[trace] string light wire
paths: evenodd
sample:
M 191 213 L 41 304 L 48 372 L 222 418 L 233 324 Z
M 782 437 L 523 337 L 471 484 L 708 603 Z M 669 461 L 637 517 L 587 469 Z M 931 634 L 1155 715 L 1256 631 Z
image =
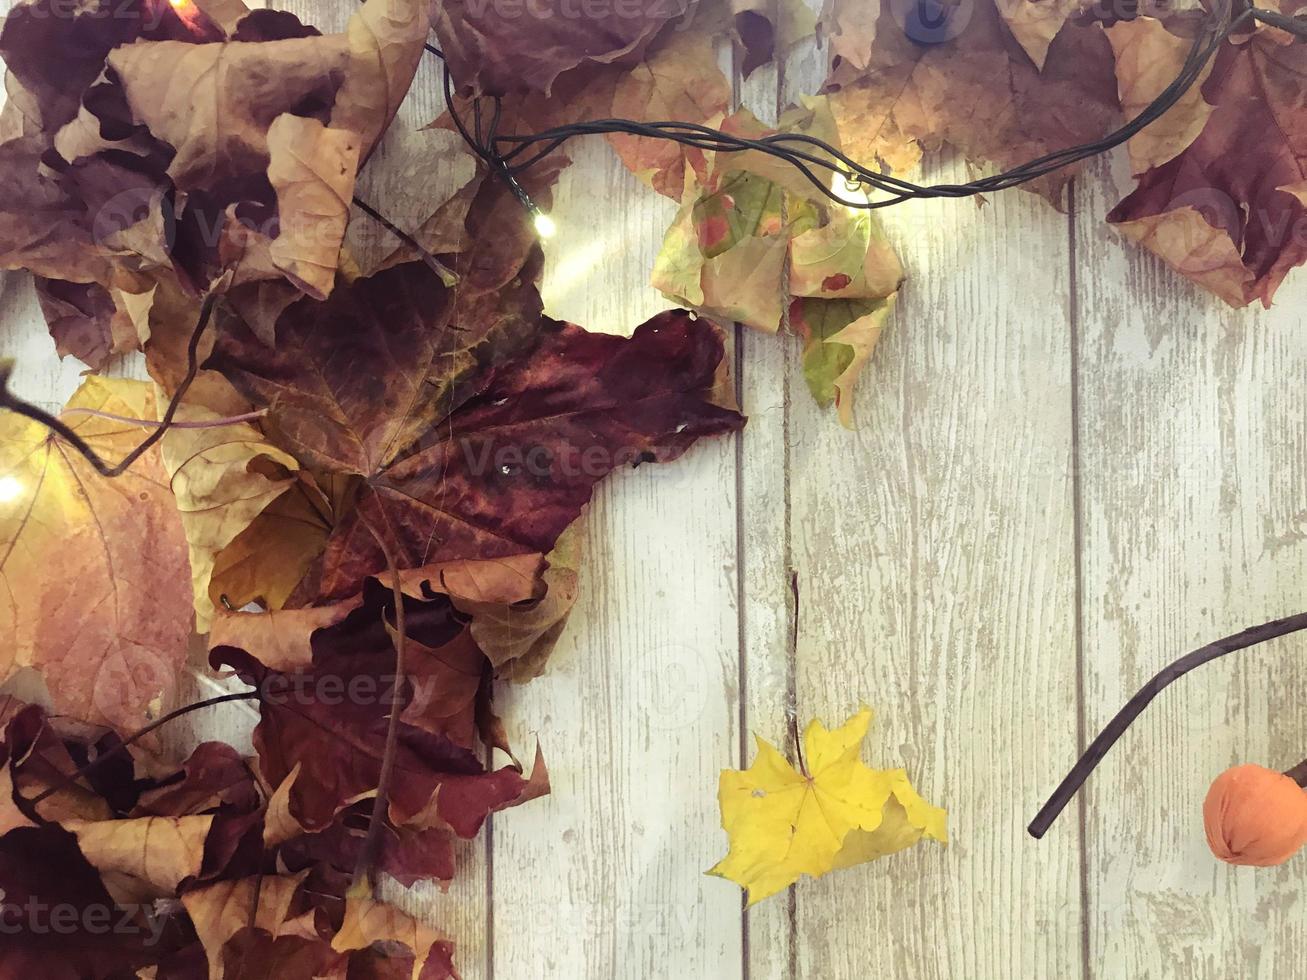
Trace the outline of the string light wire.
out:
M 527 134 L 497 134 L 503 106 L 499 97 L 491 97 L 494 107 L 491 125 L 483 127 L 482 96 L 470 96 L 473 120 L 470 128 L 461 117 L 447 61 L 444 67 L 444 87 L 451 120 L 472 151 L 503 179 L 534 217 L 541 214 L 519 182 L 519 177 L 573 139 L 585 135 L 620 134 L 668 140 L 684 146 L 721 153 L 758 151 L 792 164 L 823 196 L 846 207 L 873 211 L 913 200 L 966 197 L 999 191 L 1024 184 L 1123 144 L 1169 111 L 1195 84 L 1223 42 L 1255 20 L 1307 39 L 1307 15 L 1290 16 L 1249 6 L 1234 15 L 1233 4 L 1241 0 L 1220 0 L 1205 18 L 1175 79 L 1136 117 L 1099 140 L 1054 151 L 1012 169 L 965 183 L 918 184 L 860 163 L 825 141 L 807 134 L 782 132 L 752 139 L 696 123 L 681 121 L 641 121 L 611 118 L 576 123 Z M 843 179 L 848 186 L 879 191 L 889 196 L 863 200 L 832 186 L 831 173 Z

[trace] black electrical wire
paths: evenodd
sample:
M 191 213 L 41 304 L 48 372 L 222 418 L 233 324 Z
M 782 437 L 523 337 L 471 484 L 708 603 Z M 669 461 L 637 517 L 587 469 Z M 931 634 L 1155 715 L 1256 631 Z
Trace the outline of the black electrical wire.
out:
M 753 140 L 699 124 L 680 121 L 641 122 L 623 119 L 604 119 L 572 124 L 523 135 L 498 135 L 502 106 L 500 98 L 493 98 L 494 112 L 489 127 L 482 126 L 481 96 L 471 97 L 474 124 L 470 130 L 460 116 L 448 64 L 444 72 L 445 92 L 451 118 L 464 140 L 487 165 L 501 176 L 528 210 L 539 213 L 517 178 L 578 136 L 618 133 L 667 140 L 692 148 L 729 153 L 759 151 L 792 165 L 827 198 L 853 208 L 874 210 L 913 200 L 967 197 L 1007 189 L 1036 179 L 1119 146 L 1163 116 L 1193 87 L 1222 43 L 1254 19 L 1307 40 L 1307 16 L 1291 16 L 1247 6 L 1234 16 L 1231 5 L 1242 0 L 1220 0 L 1203 22 L 1174 81 L 1134 118 L 1100 140 L 1054 151 L 1007 171 L 961 184 L 920 185 L 870 168 L 816 137 L 795 133 L 776 133 Z M 828 186 L 832 173 L 841 177 L 853 188 L 871 188 L 890 195 L 877 201 L 849 199 Z

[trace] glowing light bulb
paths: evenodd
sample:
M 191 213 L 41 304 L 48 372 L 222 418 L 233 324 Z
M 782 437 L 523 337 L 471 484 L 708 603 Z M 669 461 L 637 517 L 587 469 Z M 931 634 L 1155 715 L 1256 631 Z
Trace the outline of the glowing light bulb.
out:
M 542 238 L 550 238 L 557 232 L 557 226 L 549 215 L 539 212 L 534 215 L 533 223 L 537 234 Z
M 855 174 L 847 174 L 836 172 L 832 174 L 831 189 L 837 198 L 847 205 L 856 206 L 862 206 L 868 204 L 868 195 L 861 179 Z
M 189 6 L 191 0 L 169 0 L 170 5 L 175 9 L 181 10 Z
M 21 482 L 12 476 L 7 475 L 0 478 L 0 503 L 8 503 L 18 499 L 21 495 L 23 490 L 23 486 Z

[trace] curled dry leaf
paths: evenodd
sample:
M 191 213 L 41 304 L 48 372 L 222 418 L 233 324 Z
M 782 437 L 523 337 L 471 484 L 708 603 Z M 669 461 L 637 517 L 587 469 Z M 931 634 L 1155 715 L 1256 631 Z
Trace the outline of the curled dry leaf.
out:
M 876 345 L 894 306 L 895 296 L 883 299 L 859 300 L 830 300 L 796 299 L 791 307 L 790 324 L 803 341 L 803 372 L 810 391 L 820 405 L 835 404 L 841 423 L 852 429 L 853 385 Z
M 57 710 L 131 731 L 158 714 L 180 671 L 192 618 L 185 536 L 157 449 L 150 450 L 120 477 L 107 481 L 79 454 L 39 424 L 8 412 L 0 416 L 0 472 L 13 481 L 18 493 L 0 509 L 0 576 L 7 584 L 0 615 L 9 643 L 1 671 L 6 677 L 21 667 L 34 667 L 43 674 Z M 89 409 L 132 418 L 154 418 L 155 406 L 150 384 L 90 377 L 70 400 L 68 409 Z M 68 425 L 105 459 L 119 460 L 143 438 L 140 427 L 86 414 L 67 414 Z
M 327 128 L 316 120 L 283 113 L 274 120 L 266 133 L 269 152 L 268 178 L 277 194 L 279 233 L 269 246 L 270 261 L 306 294 L 324 300 L 334 285 L 337 263 L 346 228 L 360 154 L 360 135 L 348 129 Z
M 750 906 L 788 887 L 805 874 L 814 878 L 902 850 L 925 838 L 946 842 L 946 813 L 918 796 L 903 770 L 871 770 L 859 760 L 872 712 L 865 707 L 842 726 L 830 731 L 814 719 L 804 732 L 804 772 L 797 771 L 769 742 L 757 737 L 758 754 L 748 771 L 723 770 L 719 792 L 723 826 L 730 838 L 730 853 L 708 873 L 734 880 L 746 889 Z
M 1307 132 L 1307 105 L 1303 100 L 1302 78 L 1307 66 L 1307 50 L 1281 32 L 1264 28 L 1249 36 L 1226 42 L 1218 52 L 1202 95 L 1212 107 L 1200 134 L 1186 149 L 1142 176 L 1136 189 L 1115 207 L 1108 217 L 1125 235 L 1151 249 L 1176 270 L 1236 307 L 1260 300 L 1267 307 L 1287 273 L 1307 258 L 1307 155 L 1302 134 Z
M 274 501 L 293 485 L 298 464 L 293 457 L 269 443 L 258 429 L 246 422 L 205 428 L 171 428 L 159 444 L 188 543 L 197 629 L 207 633 L 214 608 L 209 596 L 215 557 L 234 541 Z M 211 422 L 218 416 L 203 409 L 184 405 L 177 417 L 186 422 Z
M 1031 61 L 1001 17 L 997 0 L 942 5 L 937 19 L 898 16 L 892 4 L 883 4 L 865 66 L 835 56 L 826 85 L 846 152 L 863 162 L 878 158 L 898 173 L 913 169 L 923 152 L 949 143 L 977 165 L 1007 169 L 1054 151 L 1093 141 L 1107 134 L 1120 119 L 1111 48 L 1100 26 L 1069 21 L 1053 36 L 1042 71 Z M 1057 204 L 1076 167 L 1067 167 L 1027 185 Z M 862 4 L 862 0 L 837 0 L 827 7 L 826 19 L 842 25 L 845 7 Z
M 486 595 L 471 598 L 465 590 L 450 593 L 456 608 L 472 617 L 471 635 L 499 675 L 517 681 L 526 681 L 541 674 L 566 624 L 579 591 L 579 572 L 584 554 L 585 520 L 583 516 L 569 526 L 559 537 L 553 549 L 546 557 L 547 566 L 540 577 L 545 589 L 544 595 L 522 595 L 515 599 Z
M 688 174 L 681 210 L 667 234 L 653 272 L 653 284 L 670 298 L 695 306 L 708 315 L 768 331 L 779 330 L 788 304 L 791 328 L 805 337 L 805 378 L 820 405 L 838 401 L 841 422 L 852 425 L 852 384 L 873 350 L 904 276 L 902 266 L 873 213 L 834 204 L 791 168 L 762 153 L 749 151 L 704 158 L 702 167 Z M 781 130 L 813 136 L 838 147 L 839 140 L 826 98 L 813 98 L 782 115 Z M 745 112 L 728 119 L 726 127 L 755 138 L 770 132 Z M 828 343 L 843 330 L 840 341 Z
M 576 8 L 564 0 L 548 0 L 516 8 L 479 4 L 469 0 L 449 0 L 435 7 L 434 28 L 454 78 L 477 91 L 497 95 L 526 91 L 548 92 L 559 75 L 582 64 L 604 64 L 635 61 L 661 28 L 684 15 L 690 8 L 689 0 L 670 0 L 666 3 L 631 6 L 609 5 Z
M 514 766 L 487 773 L 478 753 L 482 743 L 493 744 L 494 721 L 489 709 L 489 663 L 472 640 L 465 620 L 444 595 L 429 601 L 405 599 L 409 653 L 407 678 L 401 683 L 395 674 L 395 652 L 383 615 L 392 592 L 373 580 L 365 587 L 363 604 L 335 623 L 310 633 L 311 662 L 290 663 L 284 671 L 272 671 L 261 662 L 262 648 L 216 647 L 210 656 L 215 667 L 229 666 L 262 691 L 261 718 L 254 737 L 263 776 L 275 786 L 299 769 L 289 791 L 288 812 L 303 827 L 314 832 L 328 828 L 345 808 L 376 793 L 390 714 L 397 706 L 401 711 L 396 773 L 389 810 L 392 824 L 447 828 L 464 837 L 474 836 L 489 813 L 527 800 L 539 793 L 543 767 L 528 779 Z M 267 631 L 245 630 L 246 640 L 269 640 Z M 283 652 L 274 639 L 273 652 Z
M 1116 57 L 1116 72 L 1122 107 L 1127 117 L 1135 118 L 1175 80 L 1192 45 L 1192 39 L 1173 34 L 1162 21 L 1147 16 L 1117 23 L 1106 29 Z M 1193 143 L 1206 124 L 1213 109 L 1202 96 L 1203 84 L 1213 68 L 1209 61 L 1197 81 L 1166 114 L 1130 139 L 1128 146 L 1133 174 L 1139 175 L 1168 162 Z

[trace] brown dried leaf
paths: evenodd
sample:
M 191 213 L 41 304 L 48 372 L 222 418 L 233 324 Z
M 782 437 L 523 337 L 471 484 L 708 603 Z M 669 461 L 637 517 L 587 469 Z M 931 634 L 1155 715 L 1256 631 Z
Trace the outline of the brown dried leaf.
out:
M 1303 78 L 1307 70 L 1307 47 L 1293 43 L 1286 33 L 1263 28 L 1252 35 L 1226 42 L 1217 53 L 1202 95 L 1213 107 L 1199 136 L 1183 152 L 1143 175 L 1137 188 L 1107 216 L 1128 236 L 1154 251 L 1172 267 L 1237 307 L 1259 300 L 1267 307 L 1287 272 L 1307 260 L 1307 211 L 1301 190 L 1307 186 L 1307 102 L 1303 97 Z
M 157 714 L 160 698 L 172 690 L 184 659 L 192 619 L 185 537 L 156 447 L 115 480 L 104 479 L 77 453 L 41 425 L 7 412 L 0 416 L 0 472 L 11 482 L 12 498 L 0 507 L 0 579 L 7 583 L 0 618 L 9 641 L 0 673 L 6 676 L 26 665 L 42 671 L 57 710 L 124 729 L 136 729 Z M 90 377 L 72 398 L 67 407 L 93 409 L 132 418 L 154 418 L 151 384 Z M 143 437 L 141 427 L 83 414 L 68 414 L 66 422 L 104 458 L 119 459 Z
M 453 75 L 460 85 L 491 95 L 535 90 L 548 94 L 557 76 L 582 64 L 630 63 L 638 58 L 657 32 L 666 24 L 684 15 L 690 8 L 689 0 L 669 0 L 665 3 L 632 6 L 619 4 L 576 8 L 569 0 L 546 0 L 521 6 L 481 4 L 468 0 L 448 0 L 435 8 L 434 27 Z
M 320 300 L 325 299 L 334 286 L 337 263 L 349 217 L 356 172 L 360 161 L 360 135 L 346 128 L 326 128 L 319 121 L 283 113 L 273 121 L 266 136 L 270 159 L 267 176 L 277 194 L 279 233 L 269 246 L 270 260 L 300 290 Z
M 1192 41 L 1170 32 L 1161 21 L 1146 16 L 1117 23 L 1106 29 L 1116 57 L 1116 72 L 1122 108 L 1128 118 L 1135 118 L 1176 79 L 1192 45 Z M 1213 109 L 1202 96 L 1203 86 L 1213 67 L 1210 61 L 1199 75 L 1195 83 L 1165 115 L 1131 138 L 1128 147 L 1133 174 L 1140 175 L 1171 160 L 1191 144 L 1202 131 Z
M 1053 39 L 1043 71 L 1038 70 L 1011 34 L 998 11 L 998 0 L 946 4 L 940 17 L 927 25 L 913 6 L 902 19 L 888 6 L 882 9 L 866 68 L 836 59 L 826 84 L 846 152 L 863 162 L 878 158 L 897 172 L 912 170 L 923 152 L 952 144 L 975 164 L 1007 169 L 1054 151 L 1093 141 L 1109 133 L 1119 117 L 1111 47 L 1099 25 L 1068 22 Z M 1076 168 L 1068 166 L 1027 185 L 1057 204 Z M 833 16 L 841 19 L 843 9 L 862 0 L 836 0 Z

